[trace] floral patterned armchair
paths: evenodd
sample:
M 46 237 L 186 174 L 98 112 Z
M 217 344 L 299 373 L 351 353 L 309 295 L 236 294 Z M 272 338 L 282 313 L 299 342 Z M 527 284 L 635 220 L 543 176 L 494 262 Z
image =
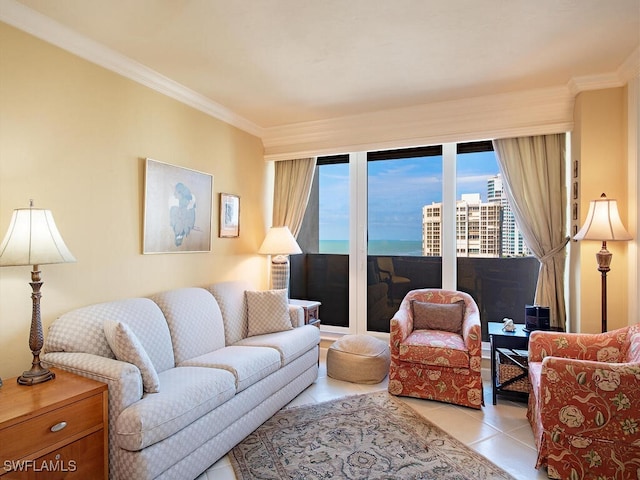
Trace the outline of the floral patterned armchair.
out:
M 536 331 L 531 333 L 529 344 L 529 378 L 532 386 L 528 406 L 527 416 L 533 430 L 538 451 L 536 468 L 546 465 L 549 478 L 558 479 L 640 479 L 640 324 L 600 334 L 584 334 Z
M 480 409 L 483 403 L 483 396 L 481 370 L 481 327 L 478 307 L 471 296 L 463 292 L 434 289 L 421 289 L 408 292 L 390 323 L 390 347 L 391 359 L 388 390 L 390 394 L 436 400 Z M 414 329 L 414 311 L 411 301 L 446 305 L 463 303 L 459 333 L 433 329 Z

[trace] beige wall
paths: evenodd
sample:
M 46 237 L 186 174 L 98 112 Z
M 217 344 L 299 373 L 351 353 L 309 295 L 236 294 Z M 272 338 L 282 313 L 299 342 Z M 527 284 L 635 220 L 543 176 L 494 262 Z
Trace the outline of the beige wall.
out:
M 608 197 L 617 199 L 622 222 L 628 227 L 627 180 L 628 173 L 626 128 L 627 120 L 627 88 L 608 89 L 582 92 L 576 98 L 572 144 L 573 159 L 577 159 L 580 165 L 579 186 L 579 226 L 583 223 L 591 200 L 597 198 L 604 192 Z M 572 242 L 571 251 L 573 259 L 571 263 L 572 289 L 572 330 L 587 332 L 599 332 L 601 323 L 601 276 L 598 270 L 595 256 L 602 244 L 594 241 Z M 613 254 L 611 268 L 607 276 L 608 330 L 619 328 L 628 324 L 628 314 L 627 310 L 629 261 L 627 253 L 628 246 L 627 242 L 608 242 L 607 248 Z
M 261 140 L 138 84 L 0 23 L 0 235 L 4 237 L 13 209 L 27 207 L 30 198 L 34 198 L 35 206 L 52 210 L 58 227 L 78 263 L 58 265 L 43 265 L 42 314 L 45 330 L 55 317 L 72 308 L 113 299 L 145 295 L 176 287 L 202 285 L 226 279 L 247 278 L 259 289 L 267 284 L 267 259 L 256 254 L 270 219 L 271 190 L 267 185 L 271 174 L 264 160 Z M 144 157 L 214 174 L 213 238 L 212 253 L 142 255 Z M 30 267 L 0 267 L 0 378 L 17 376 L 31 364 L 28 342 L 31 309 Z M 217 238 L 218 192 L 230 192 L 241 196 L 240 239 Z

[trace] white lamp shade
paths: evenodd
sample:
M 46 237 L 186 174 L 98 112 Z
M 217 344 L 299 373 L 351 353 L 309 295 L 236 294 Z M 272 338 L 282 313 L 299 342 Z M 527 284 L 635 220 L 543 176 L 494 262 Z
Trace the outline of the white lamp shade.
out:
M 10 266 L 33 265 L 75 262 L 76 260 L 65 244 L 56 226 L 51 211 L 40 209 L 28 208 L 14 210 L 10 225 L 4 239 L 0 245 L 0 266 Z
M 258 252 L 259 254 L 280 255 L 299 254 L 303 252 L 287 226 L 281 227 L 272 227 L 269 231 Z
M 575 240 L 619 241 L 631 240 L 632 236 L 628 233 L 623 225 L 618 212 L 617 203 L 615 199 L 607 199 L 604 195 L 601 198 L 590 202 L 589 208 L 585 222 L 580 230 L 574 237 Z

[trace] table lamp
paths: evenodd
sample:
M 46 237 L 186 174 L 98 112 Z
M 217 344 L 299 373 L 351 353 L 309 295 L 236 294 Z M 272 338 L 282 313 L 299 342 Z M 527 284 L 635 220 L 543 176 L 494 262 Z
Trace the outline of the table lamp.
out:
M 29 341 L 29 345 L 33 355 L 32 367 L 17 379 L 18 383 L 24 385 L 32 385 L 45 382 L 55 378 L 55 374 L 41 365 L 39 356 L 44 342 L 41 319 L 40 307 L 41 287 L 43 283 L 40 276 L 39 265 L 61 263 L 75 262 L 76 260 L 68 249 L 56 227 L 51 211 L 33 208 L 32 200 L 29 208 L 14 210 L 8 230 L 0 246 L 0 266 L 19 266 L 32 265 L 31 280 L 33 307 Z
M 607 274 L 610 270 L 612 255 L 607 249 L 607 241 L 624 241 L 631 240 L 632 236 L 628 233 L 623 225 L 618 212 L 617 203 L 615 199 L 608 199 L 604 193 L 602 193 L 600 199 L 590 201 L 589 208 L 586 219 L 582 227 L 574 237 L 574 240 L 593 240 L 602 241 L 602 246 L 600 251 L 596 255 L 598 265 L 598 269 L 601 273 L 601 327 L 603 333 L 607 331 Z
M 288 255 L 293 254 L 299 254 L 303 252 L 287 226 L 280 227 L 271 227 L 260 248 L 258 253 L 263 254 L 272 255 L 271 272 L 271 288 L 276 289 L 288 289 L 290 273 Z

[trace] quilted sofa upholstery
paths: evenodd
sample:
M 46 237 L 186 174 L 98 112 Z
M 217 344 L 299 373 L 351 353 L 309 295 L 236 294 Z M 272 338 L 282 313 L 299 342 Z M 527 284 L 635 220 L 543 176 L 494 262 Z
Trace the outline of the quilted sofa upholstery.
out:
M 43 359 L 46 364 L 107 383 L 109 388 L 109 466 L 111 479 L 194 479 L 313 382 L 318 374 L 319 329 L 305 324 L 301 307 L 289 305 L 291 329 L 247 338 L 248 324 L 246 295 L 249 285 L 243 282 L 225 282 L 202 288 L 183 288 L 160 293 L 148 298 L 133 298 L 88 306 L 64 314 L 53 323 L 48 331 Z M 149 389 L 140 367 L 117 358 L 105 333 L 105 321 L 124 323 L 137 339 L 151 370 L 156 374 L 157 390 Z
M 531 333 L 529 344 L 529 378 L 532 386 L 528 406 L 527 416 L 532 427 L 538 450 L 536 469 L 546 465 L 549 478 L 560 479 L 640 479 L 640 410 L 638 406 L 640 395 L 640 323 L 600 334 L 572 333 L 537 331 Z

